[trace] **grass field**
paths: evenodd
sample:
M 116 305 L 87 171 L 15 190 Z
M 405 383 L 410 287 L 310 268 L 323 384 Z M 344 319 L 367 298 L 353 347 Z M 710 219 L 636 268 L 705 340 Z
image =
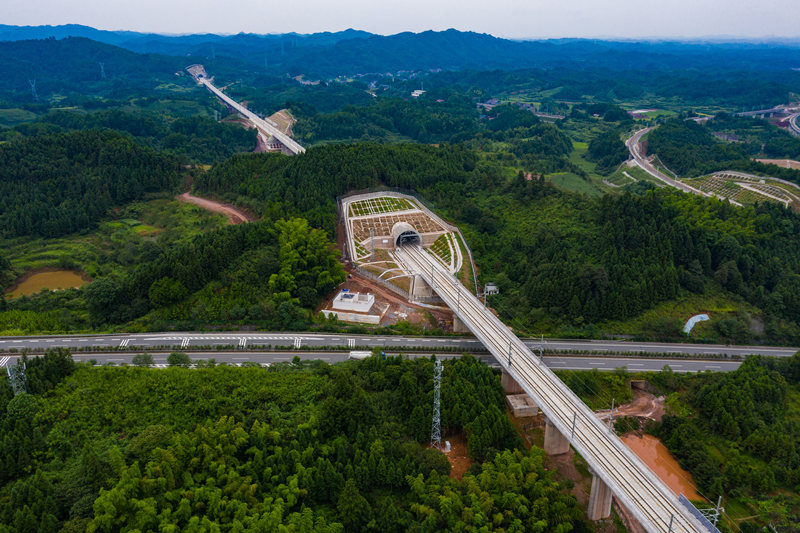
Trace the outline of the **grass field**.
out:
M 5 108 L 0 110 L 0 125 L 9 126 L 13 126 L 18 124 L 35 120 L 37 116 L 35 113 L 19 108 Z
M 588 143 L 573 141 L 573 150 L 568 160 L 587 173 L 588 177 L 586 178 L 570 172 L 555 173 L 547 175 L 547 179 L 553 183 L 556 187 L 594 197 L 598 197 L 608 192 L 611 188 L 602 183 L 603 177 L 595 171 L 596 165 L 583 157 L 588 148 Z
M 102 222 L 94 231 L 52 239 L 22 237 L 0 241 L 5 256 L 11 263 L 15 274 L 20 275 L 29 270 L 47 267 L 72 268 L 85 272 L 92 278 L 135 267 L 140 257 L 155 240 L 162 242 L 174 242 L 226 225 L 226 219 L 221 215 L 210 213 L 196 206 L 165 198 L 130 204 L 118 213 L 118 218 Z
M 411 202 L 404 198 L 399 198 L 386 196 L 384 197 L 372 198 L 353 202 L 350 206 L 350 216 L 356 216 L 380 214 L 413 209 L 417 207 Z

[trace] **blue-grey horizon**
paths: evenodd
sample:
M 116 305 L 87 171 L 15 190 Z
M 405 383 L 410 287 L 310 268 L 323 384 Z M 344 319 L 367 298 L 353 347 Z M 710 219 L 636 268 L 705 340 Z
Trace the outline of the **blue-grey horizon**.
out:
M 451 28 L 517 39 L 557 38 L 688 39 L 800 39 L 800 26 L 792 15 L 796 0 L 767 0 L 757 3 L 740 0 L 641 0 L 635 3 L 628 0 L 499 0 L 489 3 L 478 0 L 408 0 L 401 2 L 350 0 L 327 2 L 320 0 L 294 0 L 277 10 L 275 4 L 254 0 L 232 0 L 222 3 L 210 0 L 143 0 L 121 3 L 105 0 L 29 0 L 22 3 L 4 3 L 0 8 L 0 19 L 4 24 L 23 25 L 48 25 L 81 24 L 104 30 L 122 30 L 168 34 L 214 33 L 219 34 L 254 33 L 312 33 L 353 28 L 385 35 L 408 31 L 443 30 Z

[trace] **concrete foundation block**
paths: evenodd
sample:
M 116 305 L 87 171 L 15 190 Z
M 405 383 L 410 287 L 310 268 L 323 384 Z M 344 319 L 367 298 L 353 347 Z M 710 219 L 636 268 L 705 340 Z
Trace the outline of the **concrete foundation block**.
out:
M 519 418 L 526 417 L 535 417 L 538 413 L 538 407 L 528 395 L 523 393 L 523 394 L 506 395 L 506 401 L 514 416 Z

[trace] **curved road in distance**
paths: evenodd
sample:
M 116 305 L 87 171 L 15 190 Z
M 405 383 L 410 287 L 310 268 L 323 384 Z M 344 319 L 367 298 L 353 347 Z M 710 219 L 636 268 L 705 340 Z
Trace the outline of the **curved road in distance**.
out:
M 795 135 L 800 136 L 800 127 L 798 124 L 798 117 L 800 117 L 800 112 L 794 114 L 789 117 L 789 121 L 790 131 Z
M 647 127 L 635 132 L 625 143 L 637 166 L 652 176 L 670 186 L 688 193 L 697 194 L 703 196 L 714 196 L 672 178 L 657 170 L 640 152 L 640 141 L 642 136 L 651 131 L 655 127 Z
M 338 347 L 345 349 L 378 347 L 396 350 L 415 348 L 469 351 L 485 351 L 479 340 L 470 336 L 422 337 L 286 332 L 239 332 L 184 332 L 88 335 L 61 335 L 0 337 L 0 353 L 27 348 L 37 352 L 54 347 L 99 351 L 122 348 L 126 351 L 168 349 L 196 350 L 206 346 L 237 346 L 244 348 L 249 346 L 290 347 L 304 346 L 315 349 Z M 700 358 L 756 354 L 768 356 L 787 357 L 794 355 L 800 348 L 792 347 L 748 346 L 594 340 L 574 340 L 546 339 L 546 350 L 567 353 L 598 352 L 613 354 L 627 354 L 635 356 L 637 352 L 662 354 L 671 353 Z M 526 345 L 534 349 L 539 343 L 539 339 L 523 339 Z

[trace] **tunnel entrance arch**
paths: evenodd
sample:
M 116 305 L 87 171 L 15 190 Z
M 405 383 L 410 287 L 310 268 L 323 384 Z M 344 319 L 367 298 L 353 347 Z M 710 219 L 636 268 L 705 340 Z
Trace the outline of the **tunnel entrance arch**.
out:
M 396 247 L 400 247 L 406 245 L 418 245 L 422 244 L 422 240 L 418 232 L 407 222 L 397 222 L 392 229 L 392 233 L 393 241 Z

